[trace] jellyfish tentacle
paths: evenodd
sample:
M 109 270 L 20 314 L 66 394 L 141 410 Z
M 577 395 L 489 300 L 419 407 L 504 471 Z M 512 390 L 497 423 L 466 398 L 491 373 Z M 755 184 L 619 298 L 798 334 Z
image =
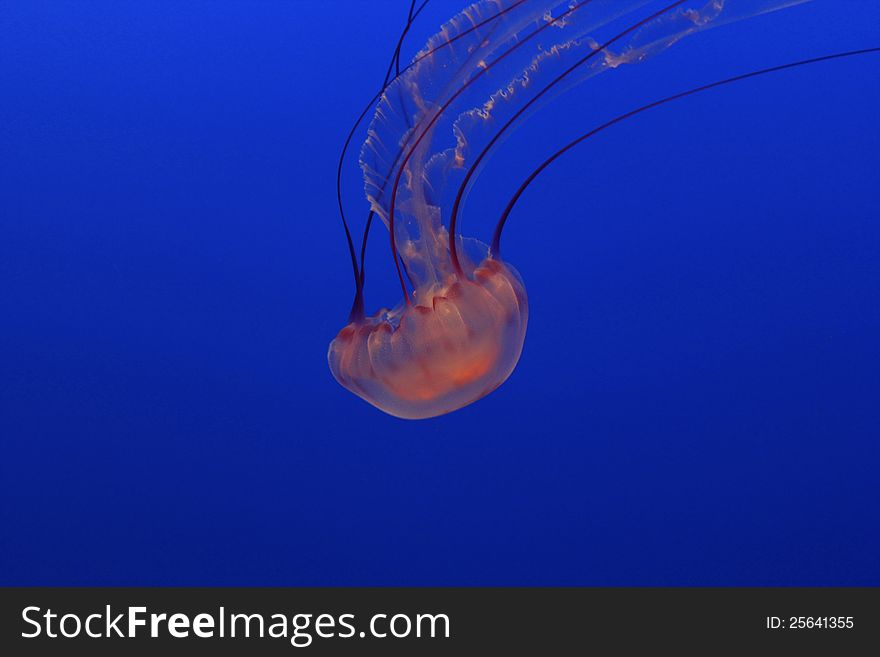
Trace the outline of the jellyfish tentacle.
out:
M 649 103 L 619 115 L 571 141 L 548 157 L 534 170 L 529 175 L 519 187 L 509 201 L 496 224 L 490 249 L 494 257 L 500 256 L 500 242 L 503 229 L 509 216 L 519 199 L 533 181 L 554 162 L 567 152 L 591 137 L 615 125 L 644 112 L 699 93 L 756 77 L 823 62 L 870 54 L 880 54 L 880 46 L 820 56 L 761 69 L 738 75 L 695 87 Z
M 344 142 L 338 161 L 336 183 L 337 201 L 353 270 L 355 282 L 355 295 L 349 317 L 349 321 L 363 317 L 364 313 L 362 275 L 357 259 L 353 240 L 342 202 L 341 184 L 342 170 L 346 153 L 352 139 L 358 127 L 375 101 L 389 84 L 392 68 L 396 67 L 398 77 L 400 74 L 399 65 L 401 49 L 405 38 L 415 19 L 430 0 L 425 0 L 416 12 L 415 9 L 415 0 L 411 0 L 406 23 L 391 58 L 380 90 L 363 110 L 355 122 Z
M 400 54 L 403 42 L 411 26 L 414 19 L 414 15 L 416 0 L 411 0 L 407 23 L 399 39 L 395 51 L 395 55 L 392 61 L 393 62 L 396 77 L 400 75 Z M 390 76 L 391 68 L 390 67 L 386 75 L 386 86 Z M 423 6 L 430 0 L 424 0 Z
M 607 50 L 590 65 L 541 95 L 543 101 L 598 71 L 600 62 L 609 70 L 629 62 L 636 51 L 642 59 L 674 43 L 684 35 L 703 29 L 703 23 L 721 23 L 715 15 L 743 11 L 747 16 L 809 0 L 687 0 L 671 4 L 654 0 L 592 0 L 590 9 L 574 16 L 573 12 L 588 3 L 571 1 L 563 14 L 560 0 L 531 0 L 490 40 L 480 31 L 445 55 L 408 70 L 392 83 L 409 96 L 403 106 L 391 95 L 380 101 L 361 152 L 366 194 L 374 210 L 388 227 L 393 260 L 405 303 L 412 301 L 403 277 L 403 261 L 413 257 L 423 264 L 415 274 L 427 284 L 438 284 L 450 272 L 460 276 L 462 266 L 470 267 L 469 259 L 461 260 L 458 224 L 446 220 L 449 206 L 442 197 L 452 177 L 460 177 L 470 165 L 469 151 L 477 128 L 505 122 L 506 115 L 496 122 L 496 115 L 513 111 L 532 94 L 526 87 L 539 88 L 542 75 L 548 79 L 582 55 L 585 44 L 591 50 L 601 50 L 590 32 L 653 2 L 666 7 L 670 20 L 680 21 L 676 29 L 638 49 L 657 29 L 649 23 L 627 38 L 628 46 L 616 53 Z M 489 8 L 512 8 L 507 0 L 482 0 L 452 19 L 428 42 L 427 51 L 485 18 Z M 518 49 L 520 53 L 497 68 L 503 77 L 526 56 L 530 61 L 523 71 L 475 106 L 459 113 L 459 108 L 484 92 L 484 83 L 474 84 L 502 58 L 494 56 L 506 49 L 503 57 Z M 526 48 L 519 48 L 535 34 L 534 24 L 543 21 L 558 26 Z M 451 122 L 454 149 L 441 145 L 440 138 L 447 138 L 446 124 Z M 463 60 L 474 63 L 465 76 L 453 67 Z M 469 190 L 466 186 L 458 207 L 463 208 Z M 471 185 L 480 172 L 475 166 L 470 174 Z M 449 96 L 436 93 L 448 87 L 454 90 Z M 517 116 L 536 108 L 534 101 Z M 581 22 L 595 21 L 594 27 L 585 27 Z M 461 95 L 466 88 L 474 88 L 466 97 Z M 666 24 L 658 19 L 661 33 Z M 458 267 L 452 264 L 453 249 Z

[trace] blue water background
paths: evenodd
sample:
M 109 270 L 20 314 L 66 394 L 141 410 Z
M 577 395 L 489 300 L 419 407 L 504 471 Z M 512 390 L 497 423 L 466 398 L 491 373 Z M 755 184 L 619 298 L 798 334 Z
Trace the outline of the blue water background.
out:
M 656 111 L 610 130 L 556 164 L 526 194 L 509 223 L 504 254 L 521 271 L 531 298 L 531 322 L 523 356 L 511 380 L 489 397 L 457 413 L 420 423 L 385 416 L 336 385 L 326 366 L 326 345 L 344 323 L 351 302 L 351 274 L 335 204 L 335 157 L 352 120 L 376 89 L 402 25 L 408 2 L 11 0 L 0 9 L 0 584 L 527 585 L 731 585 L 880 584 L 880 345 L 880 128 L 880 57 L 825 64 L 724 88 Z M 840 50 L 880 45 L 880 2 L 819 2 L 696 36 L 640 67 L 575 90 L 521 128 L 492 161 L 468 203 L 463 231 L 484 238 L 516 184 L 545 153 L 615 113 L 690 86 L 756 68 Z M 399 301 L 383 228 L 371 245 L 367 304 L 373 309 Z M 404 48 L 410 56 L 460 2 L 432 0 Z M 355 160 L 345 168 L 345 199 L 359 223 L 366 210 Z

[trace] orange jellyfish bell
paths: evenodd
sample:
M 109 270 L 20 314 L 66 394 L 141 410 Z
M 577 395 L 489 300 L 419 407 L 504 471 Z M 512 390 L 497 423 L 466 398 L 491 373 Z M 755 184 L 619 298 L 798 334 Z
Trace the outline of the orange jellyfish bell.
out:
M 469 276 L 452 274 L 440 284 L 425 287 L 417 291 L 414 302 L 391 312 L 381 311 L 375 315 L 354 321 L 343 328 L 331 343 L 328 356 L 331 372 L 341 385 L 383 411 L 400 418 L 421 419 L 444 414 L 472 403 L 500 386 L 512 372 L 521 354 L 528 318 L 528 305 L 525 289 L 517 273 L 501 261 L 487 257 Z

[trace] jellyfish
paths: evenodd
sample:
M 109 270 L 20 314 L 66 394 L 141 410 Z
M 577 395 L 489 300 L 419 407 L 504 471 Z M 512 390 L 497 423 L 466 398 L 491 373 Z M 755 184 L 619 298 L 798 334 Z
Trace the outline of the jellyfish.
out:
M 414 0 L 382 85 L 348 135 L 336 174 L 339 191 L 345 153 L 361 120 L 376 106 L 359 156 L 369 208 L 358 257 L 341 200 L 338 196 L 355 282 L 355 295 L 348 321 L 329 345 L 328 360 L 332 374 L 343 387 L 384 412 L 403 419 L 421 419 L 446 414 L 477 401 L 499 387 L 511 375 L 523 350 L 530 310 L 524 282 L 512 264 L 501 257 L 501 233 L 515 203 L 541 171 L 591 135 L 650 108 L 696 93 L 758 75 L 865 51 L 846 53 L 765 69 L 679 93 L 618 117 L 555 151 L 521 184 L 499 219 L 489 245 L 460 233 L 461 216 L 467 196 L 498 145 L 524 120 L 569 89 L 601 74 L 643 62 L 695 33 L 809 0 L 569 0 L 480 0 L 446 22 L 406 66 L 401 67 L 401 49 L 406 34 L 428 0 L 416 8 Z M 387 227 L 391 255 L 402 292 L 402 302 L 367 315 L 364 300 L 366 244 L 375 216 Z

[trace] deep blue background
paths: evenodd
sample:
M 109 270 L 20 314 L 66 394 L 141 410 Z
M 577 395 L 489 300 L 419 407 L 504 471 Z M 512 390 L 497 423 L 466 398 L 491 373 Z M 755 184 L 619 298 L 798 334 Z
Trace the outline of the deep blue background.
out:
M 352 284 L 334 198 L 335 157 L 350 122 L 377 87 L 409 2 L 365 2 L 79 2 L 11 0 L 0 9 L 0 584 L 880 584 L 880 345 L 880 175 L 880 57 L 824 64 L 715 91 L 642 116 L 582 146 L 539 179 L 511 218 L 504 249 L 528 285 L 532 315 L 523 358 L 510 381 L 486 399 L 447 417 L 415 423 L 390 419 L 342 390 L 328 374 L 325 348 L 348 314 Z M 546 152 L 615 112 L 712 79 L 799 58 L 880 44 L 879 3 L 824 1 L 716 30 L 684 42 L 650 62 L 574 91 L 522 128 L 490 166 L 468 205 L 464 232 L 484 237 L 515 182 Z M 384 238 L 374 241 L 368 305 L 393 305 L 399 299 Z M 406 46 L 410 55 L 462 2 L 433 0 Z M 364 206 L 356 163 L 346 165 L 346 199 L 360 220 Z

